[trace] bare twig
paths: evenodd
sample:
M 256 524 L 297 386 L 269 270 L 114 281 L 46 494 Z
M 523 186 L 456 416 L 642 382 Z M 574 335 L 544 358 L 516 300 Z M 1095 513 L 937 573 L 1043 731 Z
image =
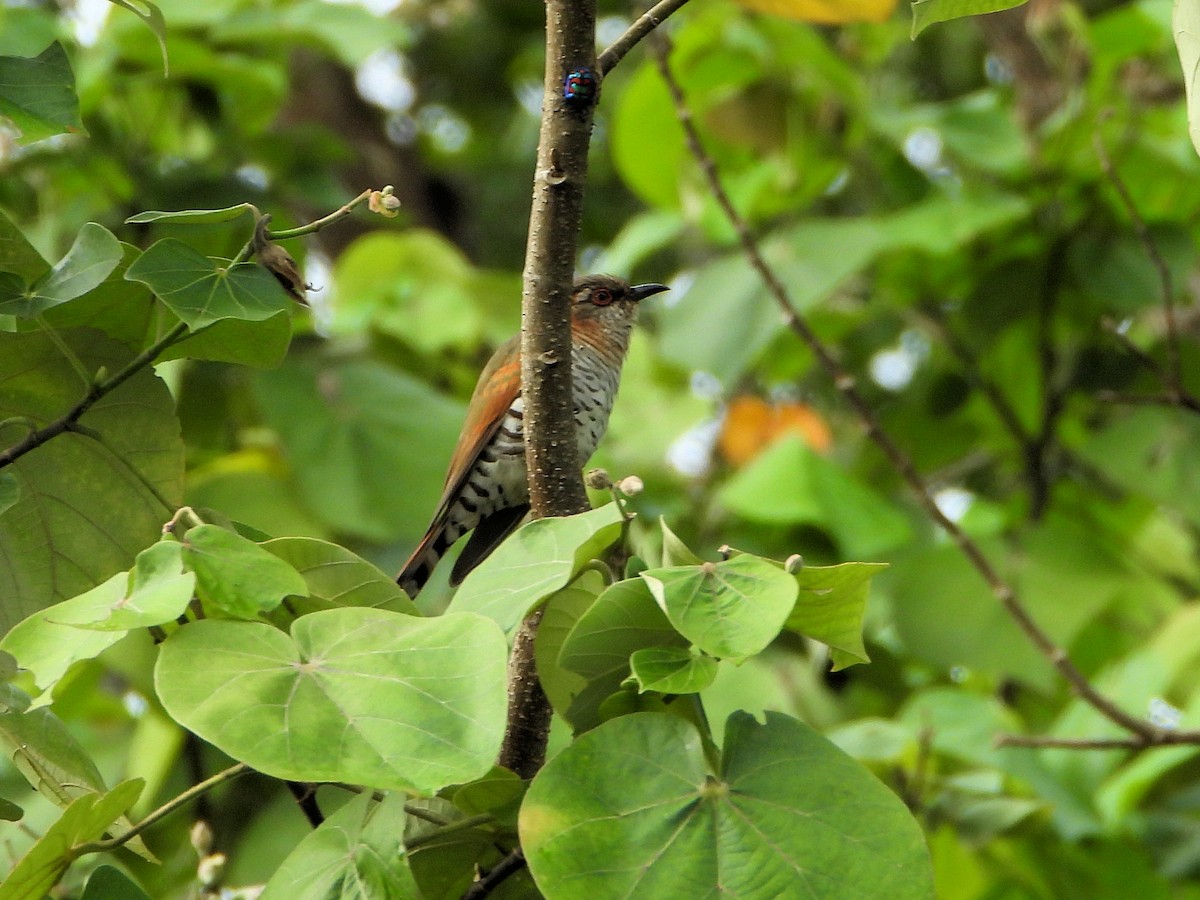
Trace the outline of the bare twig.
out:
M 1034 735 L 1004 734 L 997 735 L 994 742 L 996 747 L 1020 747 L 1050 749 L 1099 750 L 1113 749 L 1138 750 L 1150 747 L 1189 745 L 1200 744 L 1200 731 L 1182 731 L 1160 730 L 1156 737 L 1149 739 L 1136 735 L 1118 738 L 1064 738 Z
M 665 37 L 656 42 L 658 64 L 675 104 L 686 141 L 718 203 L 733 226 L 744 253 L 781 310 L 785 324 L 804 342 L 858 417 L 866 433 L 910 487 L 928 517 L 942 528 L 987 584 L 990 591 L 1030 641 L 1072 687 L 1078 695 L 1107 718 L 1138 737 L 1147 745 L 1158 740 L 1162 730 L 1149 722 L 1130 714 L 1097 690 L 1037 622 L 1015 592 L 972 538 L 941 510 L 915 465 L 883 429 L 877 416 L 856 385 L 856 381 L 798 312 L 783 284 L 761 254 L 757 242 L 724 189 L 711 156 L 704 149 L 679 84 L 671 74 L 667 59 L 668 46 Z
M 661 0 L 635 21 L 623 34 L 601 53 L 598 59 L 597 68 L 602 75 L 606 74 L 638 43 L 655 29 L 668 17 L 688 2 L 688 0 Z

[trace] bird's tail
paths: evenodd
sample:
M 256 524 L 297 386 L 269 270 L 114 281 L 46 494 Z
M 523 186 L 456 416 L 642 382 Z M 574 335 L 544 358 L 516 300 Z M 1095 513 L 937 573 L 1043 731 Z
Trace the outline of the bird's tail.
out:
M 414 600 L 430 578 L 436 566 L 451 544 L 445 538 L 445 526 L 431 528 L 422 539 L 396 577 L 398 585 Z

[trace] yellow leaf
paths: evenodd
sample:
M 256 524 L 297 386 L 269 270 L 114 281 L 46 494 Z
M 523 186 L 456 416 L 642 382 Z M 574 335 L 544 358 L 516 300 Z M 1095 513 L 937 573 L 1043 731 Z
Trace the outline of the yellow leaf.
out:
M 760 12 L 780 17 L 825 24 L 837 24 L 861 21 L 881 22 L 887 20 L 895 9 L 897 0 L 737 0 L 742 6 Z

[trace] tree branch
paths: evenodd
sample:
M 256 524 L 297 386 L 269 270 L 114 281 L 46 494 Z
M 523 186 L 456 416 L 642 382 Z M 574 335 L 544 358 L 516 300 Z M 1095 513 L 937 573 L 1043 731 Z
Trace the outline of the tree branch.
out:
M 463 900 L 481 900 L 491 894 L 503 881 L 526 865 L 526 861 L 522 849 L 518 848 L 513 851 L 476 882 L 463 894 Z
M 984 580 L 994 596 L 1026 636 L 1083 699 L 1110 720 L 1150 744 L 1159 738 L 1164 730 L 1125 711 L 1111 699 L 1099 692 L 1037 623 L 1018 596 L 971 537 L 941 510 L 915 465 L 883 429 L 877 416 L 856 385 L 855 379 L 799 313 L 784 286 L 762 255 L 745 221 L 736 210 L 722 184 L 711 156 L 704 149 L 681 89 L 671 73 L 667 59 L 668 45 L 665 37 L 656 42 L 656 60 L 674 101 L 687 143 L 717 201 L 736 232 L 743 251 L 783 313 L 785 323 L 811 351 L 862 424 L 868 437 L 873 441 L 912 490 L 928 517 L 941 527 Z
M 638 43 L 655 29 L 668 17 L 688 2 L 688 0 L 662 0 L 635 21 L 622 35 L 599 55 L 597 67 L 602 75 L 607 75 L 624 56 Z

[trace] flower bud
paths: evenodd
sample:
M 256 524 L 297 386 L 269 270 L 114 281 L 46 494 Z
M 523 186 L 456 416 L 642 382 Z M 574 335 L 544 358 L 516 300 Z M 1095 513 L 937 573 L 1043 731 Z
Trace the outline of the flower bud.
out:
M 592 468 L 585 473 L 584 480 L 586 486 L 595 490 L 607 490 L 611 488 L 612 484 L 608 472 L 602 468 Z

